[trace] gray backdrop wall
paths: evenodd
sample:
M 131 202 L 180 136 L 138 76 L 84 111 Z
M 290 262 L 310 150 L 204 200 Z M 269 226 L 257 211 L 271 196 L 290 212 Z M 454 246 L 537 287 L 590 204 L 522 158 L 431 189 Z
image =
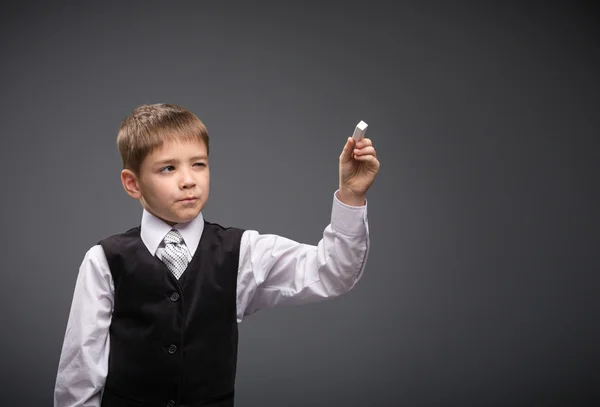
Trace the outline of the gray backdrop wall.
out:
M 211 138 L 212 191 L 204 214 L 210 221 L 277 234 L 315 245 L 329 220 L 332 195 L 337 186 L 337 157 L 359 119 L 367 122 L 381 162 L 381 171 L 368 196 L 372 246 L 364 277 L 355 289 L 341 298 L 318 304 L 262 311 L 242 322 L 236 399 L 239 406 L 426 406 L 589 405 L 599 389 L 599 215 L 600 55 L 597 8 L 590 2 L 507 4 L 343 2 L 322 5 L 239 2 L 129 2 L 5 4 L 0 25 L 2 204 L 1 257 L 1 406 L 50 406 L 58 360 L 78 268 L 85 252 L 100 239 L 140 223 L 140 206 L 126 195 L 119 182 L 120 163 L 115 142 L 119 121 L 141 103 L 173 102 L 191 109 L 207 124 Z

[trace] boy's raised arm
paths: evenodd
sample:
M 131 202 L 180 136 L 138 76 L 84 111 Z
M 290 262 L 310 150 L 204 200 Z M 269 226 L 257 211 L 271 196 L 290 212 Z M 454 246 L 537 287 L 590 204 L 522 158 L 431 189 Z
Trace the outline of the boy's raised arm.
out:
M 101 394 L 107 374 L 109 347 L 109 330 L 114 296 L 112 279 L 102 247 L 97 244 L 87 252 L 79 270 L 59 363 L 54 395 L 54 407 L 100 407 Z
M 372 184 L 379 169 L 379 163 L 371 140 L 365 138 L 356 142 L 349 137 L 339 158 L 340 180 L 339 190 L 335 192 L 330 223 L 323 232 L 323 237 L 316 246 L 301 243 L 276 235 L 262 235 L 255 231 L 249 230 L 244 233 L 241 244 L 237 300 L 238 321 L 260 309 L 269 308 L 279 305 L 296 305 L 319 301 L 338 296 L 352 289 L 363 274 L 370 245 L 367 215 L 366 192 Z

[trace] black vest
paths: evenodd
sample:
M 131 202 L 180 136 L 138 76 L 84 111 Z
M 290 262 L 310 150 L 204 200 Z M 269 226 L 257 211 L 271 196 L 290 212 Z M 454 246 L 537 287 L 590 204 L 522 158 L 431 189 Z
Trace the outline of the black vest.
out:
M 121 234 L 112 236 L 99 242 L 106 255 L 115 286 L 114 305 L 110 328 L 110 348 L 108 370 L 101 407 L 166 406 L 194 407 L 204 405 L 229 407 L 233 405 L 237 356 L 238 335 L 236 309 L 236 292 L 240 245 L 243 229 L 225 228 L 205 221 L 204 228 L 197 250 L 183 275 L 177 280 L 162 262 L 148 251 L 140 236 L 140 226 Z

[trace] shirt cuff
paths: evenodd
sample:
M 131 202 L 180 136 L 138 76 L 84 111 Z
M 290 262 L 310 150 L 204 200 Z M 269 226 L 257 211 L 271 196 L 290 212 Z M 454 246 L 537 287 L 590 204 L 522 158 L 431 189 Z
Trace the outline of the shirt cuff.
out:
M 364 206 L 353 206 L 343 203 L 339 198 L 339 190 L 335 190 L 331 215 L 331 225 L 334 230 L 348 236 L 357 236 L 366 234 L 366 229 L 365 225 L 368 221 L 367 216 L 367 203 L 366 199 Z

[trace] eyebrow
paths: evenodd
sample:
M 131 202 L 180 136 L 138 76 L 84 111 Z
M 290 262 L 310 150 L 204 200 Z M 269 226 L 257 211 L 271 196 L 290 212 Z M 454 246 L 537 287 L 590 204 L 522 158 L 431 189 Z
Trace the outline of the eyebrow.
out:
M 161 160 L 156 162 L 155 165 L 160 165 L 177 163 L 181 160 L 173 158 L 166 158 L 168 159 Z M 198 156 L 191 157 L 190 160 L 191 161 L 201 160 L 209 158 L 205 155 L 196 155 Z

